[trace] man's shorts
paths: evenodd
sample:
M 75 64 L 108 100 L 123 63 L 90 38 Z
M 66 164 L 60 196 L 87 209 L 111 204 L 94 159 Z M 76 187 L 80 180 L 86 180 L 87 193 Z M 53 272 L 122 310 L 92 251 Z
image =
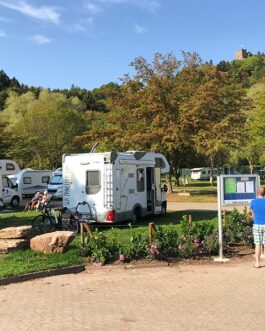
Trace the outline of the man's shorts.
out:
M 265 244 L 265 225 L 260 225 L 254 224 L 253 227 L 253 233 L 254 243 L 257 244 Z

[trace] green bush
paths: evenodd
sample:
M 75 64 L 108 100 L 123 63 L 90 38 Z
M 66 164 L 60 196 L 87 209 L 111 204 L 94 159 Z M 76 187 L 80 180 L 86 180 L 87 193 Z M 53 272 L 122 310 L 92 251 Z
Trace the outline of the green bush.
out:
M 148 241 L 148 237 L 146 233 L 135 233 L 131 227 L 130 241 L 130 245 L 121 250 L 121 253 L 125 256 L 126 260 L 131 260 L 143 258 L 147 256 L 148 254 L 148 247 L 149 249 Z
M 181 222 L 179 235 L 176 225 L 159 225 L 154 232 L 151 245 L 149 244 L 147 231 L 143 231 L 139 232 L 139 229 L 133 229 L 130 225 L 129 234 L 130 240 L 126 242 L 122 236 L 122 230 L 112 229 L 106 236 L 104 232 L 94 231 L 93 237 L 86 237 L 84 245 L 81 249 L 84 256 L 88 256 L 92 262 L 97 262 L 104 263 L 119 258 L 120 262 L 134 260 L 144 258 L 148 256 L 157 259 L 166 259 L 170 257 L 191 258 L 197 258 L 203 256 L 210 256 L 218 253 L 219 248 L 218 239 L 218 232 L 211 223 L 205 222 L 190 223 L 187 216 L 184 216 Z M 242 213 L 235 209 L 232 213 L 227 215 L 227 221 L 224 230 L 224 248 L 227 253 L 230 244 L 238 243 L 253 246 L 252 225 L 252 220 L 246 210 Z
M 83 254 L 83 255 L 88 256 L 90 257 L 92 262 L 98 262 L 103 264 L 111 259 L 116 256 L 118 256 L 118 246 L 116 237 L 114 236 L 111 241 L 107 241 L 107 238 L 103 232 L 99 232 L 97 228 L 93 233 L 93 237 L 87 236 L 85 238 L 83 247 L 81 244 L 81 250 Z
M 181 222 L 181 231 L 182 235 L 181 235 L 179 243 L 179 247 L 180 257 L 185 258 L 193 258 L 204 255 L 210 255 L 215 254 L 218 250 L 218 238 L 217 233 L 213 225 L 206 222 L 194 223 L 189 224 L 187 216 L 184 216 Z
M 150 248 L 150 253 L 156 257 L 165 257 L 172 256 L 177 257 L 179 253 L 179 248 L 178 250 L 179 242 L 179 237 L 176 226 L 174 225 L 169 225 L 167 226 L 158 226 L 154 234 L 153 242 Z
M 241 213 L 236 209 L 234 209 L 232 213 L 227 216 L 226 222 L 223 233 L 224 242 L 226 245 L 233 244 L 237 244 L 239 243 L 253 247 L 254 244 L 252 231 L 253 221 L 249 214 L 248 215 L 247 209 L 244 209 L 243 213 Z

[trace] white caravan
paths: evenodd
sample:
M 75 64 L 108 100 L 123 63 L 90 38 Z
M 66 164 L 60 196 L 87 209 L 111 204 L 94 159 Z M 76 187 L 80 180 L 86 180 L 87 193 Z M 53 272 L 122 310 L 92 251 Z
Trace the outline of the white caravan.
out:
M 59 169 L 56 169 L 53 176 L 50 180 L 48 184 L 48 193 L 53 196 L 56 197 L 57 197 L 56 194 L 58 189 L 62 192 L 63 177 L 62 176 L 62 168 L 57 168 Z M 61 196 L 57 196 L 60 198 L 62 198 L 62 194 Z
M 54 173 L 50 170 L 36 170 L 28 168 L 27 168 L 20 171 L 16 174 L 8 176 L 12 183 L 17 187 L 19 192 L 24 196 L 32 196 L 38 191 L 43 192 L 47 189 L 48 183 L 53 174 Z
M 22 198 L 22 195 L 21 195 L 8 177 L 8 175 L 14 174 L 18 172 L 19 172 L 19 167 L 15 161 L 11 160 L 0 160 L 0 205 L 10 204 L 14 207 L 18 206 Z
M 191 169 L 191 179 L 200 180 L 206 180 L 210 179 L 211 175 L 213 178 L 217 178 L 218 173 L 218 169 L 214 168 L 206 167 L 202 168 L 195 168 Z
M 130 151 L 122 153 L 114 152 L 96 153 L 74 154 L 67 154 L 63 156 L 63 206 L 69 208 L 75 208 L 78 203 L 85 201 L 91 206 L 93 217 L 97 222 L 120 222 L 126 220 L 136 221 L 143 216 L 155 214 L 165 214 L 167 206 L 166 195 L 166 189 L 161 188 L 161 174 L 166 174 L 169 170 L 169 165 L 164 155 L 159 153 Z

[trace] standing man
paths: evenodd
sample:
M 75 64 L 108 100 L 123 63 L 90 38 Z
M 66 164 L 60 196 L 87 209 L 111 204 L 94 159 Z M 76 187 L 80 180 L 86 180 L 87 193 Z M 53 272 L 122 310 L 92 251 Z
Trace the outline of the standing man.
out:
M 254 266 L 254 267 L 259 268 L 260 268 L 260 258 L 262 245 L 264 245 L 265 243 L 265 197 L 264 199 L 265 193 L 265 189 L 261 187 L 257 189 L 257 198 L 254 200 L 252 200 L 250 206 L 254 222 L 253 229 L 253 234 L 255 246 L 255 258 L 256 262 Z

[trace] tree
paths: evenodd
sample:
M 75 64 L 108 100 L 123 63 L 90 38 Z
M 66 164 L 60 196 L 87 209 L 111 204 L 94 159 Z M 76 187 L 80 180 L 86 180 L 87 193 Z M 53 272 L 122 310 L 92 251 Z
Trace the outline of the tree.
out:
M 198 154 L 203 155 L 209 162 L 211 167 L 218 166 L 224 162 L 223 156 L 227 158 L 232 150 L 239 147 L 242 136 L 242 130 L 244 129 L 245 117 L 245 110 L 247 106 L 244 91 L 237 86 L 229 84 L 227 75 L 219 72 L 214 68 L 203 68 L 206 70 L 204 83 L 201 84 L 192 97 L 187 100 L 181 107 L 186 120 L 186 128 L 190 127 L 189 131 L 193 130 L 193 140 L 195 148 Z
M 23 166 L 30 166 L 40 168 L 56 168 L 61 165 L 62 154 L 65 153 L 80 151 L 80 147 L 75 140 L 75 136 L 79 135 L 85 128 L 82 113 L 77 111 L 78 105 L 76 105 L 76 99 L 73 104 L 73 99 L 67 99 L 63 94 L 49 92 L 44 90 L 40 93 L 39 98 L 30 104 L 23 115 L 16 121 L 11 121 L 11 124 L 7 127 L 8 132 L 12 138 L 12 145 L 9 149 L 9 155 L 15 158 Z M 22 100 L 24 95 L 16 97 L 15 102 Z M 12 103 L 8 106 L 12 108 Z
M 260 83 L 253 86 L 249 91 L 248 96 L 253 102 L 251 111 L 248 112 L 247 125 L 249 141 L 248 144 L 248 148 L 252 151 L 252 155 L 253 154 L 257 153 L 257 157 L 263 160 L 264 163 L 265 157 L 265 99 L 265 83 Z

